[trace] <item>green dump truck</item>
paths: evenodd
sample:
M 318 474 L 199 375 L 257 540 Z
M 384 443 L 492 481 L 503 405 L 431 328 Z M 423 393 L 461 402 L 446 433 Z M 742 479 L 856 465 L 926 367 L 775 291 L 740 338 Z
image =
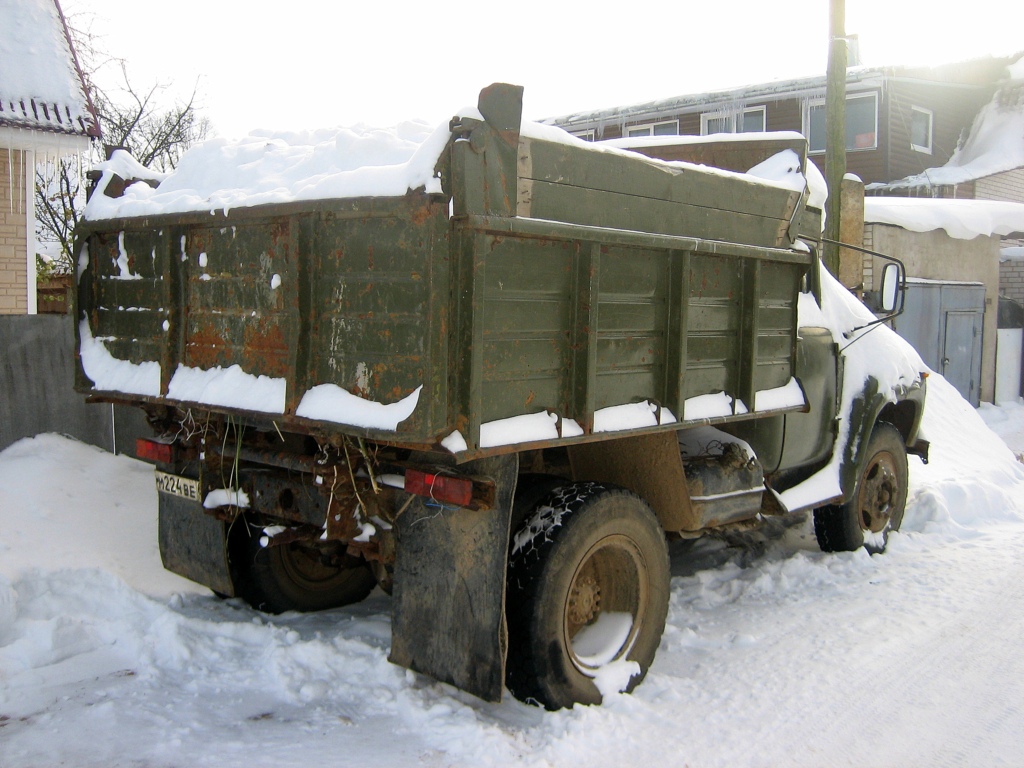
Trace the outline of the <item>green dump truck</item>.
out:
M 167 569 L 268 612 L 327 609 L 361 600 L 378 585 L 392 594 L 392 661 L 495 702 L 504 692 L 553 708 L 600 701 L 609 690 L 629 690 L 645 676 L 661 640 L 669 599 L 668 543 L 811 508 L 823 549 L 879 548 L 900 523 L 907 492 L 907 454 L 927 449 L 917 436 L 925 395 L 921 375 L 848 377 L 834 331 L 801 321 L 805 307 L 819 307 L 823 272 L 815 253 L 819 218 L 802 191 L 736 174 L 597 148 L 521 122 L 522 89 L 497 83 L 481 92 L 478 113 L 455 117 L 438 148 L 429 183 L 402 193 L 173 210 L 87 218 L 77 232 L 78 390 L 94 400 L 142 407 L 155 435 L 139 441 L 138 454 L 156 464 L 160 552 Z M 105 170 L 89 204 L 114 200 L 142 182 Z

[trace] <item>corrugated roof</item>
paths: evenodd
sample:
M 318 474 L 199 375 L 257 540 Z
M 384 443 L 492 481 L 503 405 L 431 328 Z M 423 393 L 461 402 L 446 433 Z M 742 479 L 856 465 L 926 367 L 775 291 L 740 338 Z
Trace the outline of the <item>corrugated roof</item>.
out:
M 100 135 L 98 121 L 73 49 L 65 20 L 57 0 L 0 0 L 0 127 L 6 126 L 57 133 L 96 137 Z

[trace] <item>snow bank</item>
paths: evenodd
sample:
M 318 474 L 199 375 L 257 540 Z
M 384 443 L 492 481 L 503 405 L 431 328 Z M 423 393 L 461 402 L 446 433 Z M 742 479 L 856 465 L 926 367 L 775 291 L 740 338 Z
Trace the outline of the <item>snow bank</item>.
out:
M 1024 232 L 1024 204 L 1011 202 L 979 200 L 881 197 L 866 197 L 865 202 L 865 222 L 895 225 L 911 231 L 922 232 L 944 229 L 952 238 L 969 240 L 979 236 L 1006 235 L 1015 232 Z

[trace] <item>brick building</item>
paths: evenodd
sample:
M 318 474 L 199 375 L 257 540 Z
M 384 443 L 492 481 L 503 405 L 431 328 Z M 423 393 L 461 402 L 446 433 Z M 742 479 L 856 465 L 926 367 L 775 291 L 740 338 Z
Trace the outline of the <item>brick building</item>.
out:
M 84 151 L 99 134 L 98 120 L 76 57 L 65 20 L 57 0 L 0 0 L 0 314 L 35 314 L 36 298 L 34 185 L 36 164 L 44 160 Z

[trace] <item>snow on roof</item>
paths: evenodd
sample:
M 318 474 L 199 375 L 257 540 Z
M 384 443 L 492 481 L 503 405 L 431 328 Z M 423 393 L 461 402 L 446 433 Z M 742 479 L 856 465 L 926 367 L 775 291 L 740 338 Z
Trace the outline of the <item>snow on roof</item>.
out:
M 979 200 L 881 197 L 866 197 L 864 222 L 895 225 L 911 231 L 922 232 L 944 229 L 952 238 L 969 240 L 979 236 L 1006 235 L 1024 231 L 1024 204 L 1011 202 Z
M 1024 246 L 1011 246 L 1000 249 L 1000 261 L 1024 261 Z
M 886 184 L 875 184 L 872 188 L 900 189 L 918 187 L 950 186 L 964 183 L 1024 167 L 1024 56 L 1007 69 L 1009 77 L 999 88 L 991 101 L 981 109 L 976 117 L 966 140 L 944 166 L 928 169 L 919 174 Z
M 70 40 L 65 21 L 57 0 L 0 0 L 0 125 L 76 135 L 99 136 L 99 131 L 94 109 L 86 90 Z

